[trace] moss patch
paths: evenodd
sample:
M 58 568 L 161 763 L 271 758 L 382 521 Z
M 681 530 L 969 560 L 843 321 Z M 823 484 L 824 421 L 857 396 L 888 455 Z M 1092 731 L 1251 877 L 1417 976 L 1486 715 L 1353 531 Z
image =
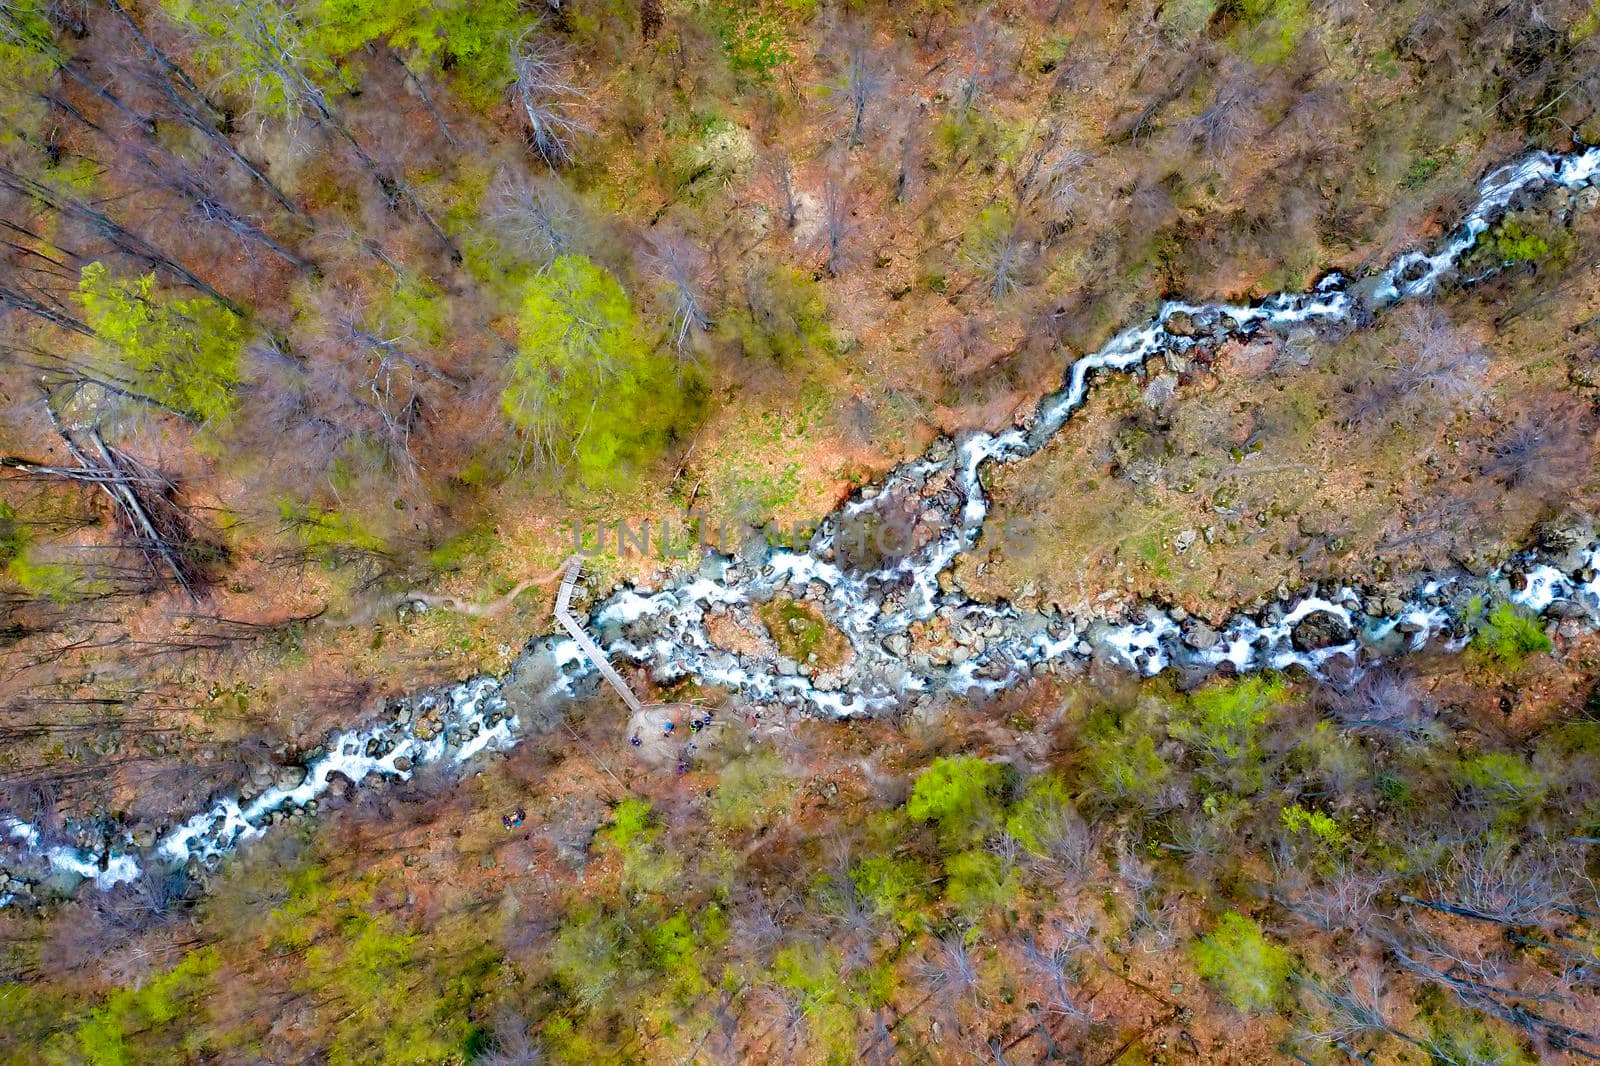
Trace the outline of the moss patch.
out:
M 849 658 L 850 648 L 845 636 L 810 607 L 792 599 L 778 598 L 760 607 L 758 614 L 781 653 L 797 662 L 826 670 L 840 666 Z

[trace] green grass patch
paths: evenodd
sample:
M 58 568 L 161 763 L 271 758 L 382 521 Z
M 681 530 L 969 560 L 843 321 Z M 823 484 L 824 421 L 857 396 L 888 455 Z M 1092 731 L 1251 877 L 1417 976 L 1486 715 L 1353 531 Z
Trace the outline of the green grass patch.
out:
M 848 640 L 841 632 L 807 604 L 785 597 L 780 597 L 762 605 L 757 613 L 781 653 L 798 663 L 809 664 L 825 670 L 840 666 L 848 659 L 850 652 Z

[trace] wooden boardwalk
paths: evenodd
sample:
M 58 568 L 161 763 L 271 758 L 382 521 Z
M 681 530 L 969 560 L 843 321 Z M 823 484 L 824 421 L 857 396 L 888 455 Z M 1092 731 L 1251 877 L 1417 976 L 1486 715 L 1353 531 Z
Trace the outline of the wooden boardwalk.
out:
M 575 554 L 568 561 L 566 571 L 559 588 L 554 611 L 555 618 L 577 643 L 586 657 L 635 713 L 643 710 L 643 704 L 608 661 L 603 651 L 589 636 L 580 623 L 569 611 L 570 599 L 580 577 L 583 564 L 581 556 Z

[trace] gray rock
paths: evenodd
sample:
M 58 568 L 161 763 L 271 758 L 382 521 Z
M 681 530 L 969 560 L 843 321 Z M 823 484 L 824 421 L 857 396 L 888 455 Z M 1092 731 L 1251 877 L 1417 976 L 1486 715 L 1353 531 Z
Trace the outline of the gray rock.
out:
M 1184 635 L 1184 640 L 1190 647 L 1203 651 L 1213 648 L 1220 642 L 1220 633 L 1205 622 L 1200 620 L 1196 620 L 1188 628 Z
M 1168 333 L 1176 337 L 1192 337 L 1196 335 L 1197 331 L 1193 318 L 1187 312 L 1180 311 L 1170 314 L 1165 321 L 1165 326 Z
M 274 778 L 274 782 L 279 788 L 290 789 L 297 787 L 305 781 L 306 771 L 303 767 L 296 765 L 279 768 Z
M 1562 554 L 1583 548 L 1593 541 L 1595 533 L 1593 523 L 1585 515 L 1569 512 L 1541 523 L 1536 530 L 1539 547 L 1553 554 Z
M 884 649 L 888 654 L 897 658 L 903 658 L 910 652 L 911 642 L 909 635 L 905 633 L 892 633 L 885 637 L 882 642 Z
M 1310 614 L 1295 625 L 1291 633 L 1291 640 L 1296 649 L 1302 651 L 1312 651 L 1348 643 L 1352 638 L 1351 628 L 1337 616 L 1322 610 Z

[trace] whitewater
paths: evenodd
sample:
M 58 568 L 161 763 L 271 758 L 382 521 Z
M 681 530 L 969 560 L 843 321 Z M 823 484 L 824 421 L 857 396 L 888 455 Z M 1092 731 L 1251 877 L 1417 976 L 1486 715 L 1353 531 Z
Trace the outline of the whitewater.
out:
M 1520 553 L 1483 579 L 1461 573 L 1417 575 L 1400 611 L 1382 612 L 1373 598 L 1354 588 L 1311 589 L 1252 615 L 1240 613 L 1206 641 L 1195 640 L 1167 608 L 1139 603 L 1112 620 L 1030 611 L 1008 602 L 981 602 L 940 586 L 940 576 L 979 542 L 990 510 L 983 482 L 986 468 L 1028 459 L 1052 440 L 1086 401 L 1096 376 L 1139 369 L 1150 358 L 1273 332 L 1362 324 L 1401 302 L 1432 295 L 1519 193 L 1543 187 L 1600 185 L 1600 146 L 1561 154 L 1534 152 L 1487 174 L 1466 217 L 1432 249 L 1407 251 L 1377 273 L 1354 279 L 1331 273 L 1306 292 L 1280 293 L 1251 304 L 1164 302 L 1153 316 L 1069 364 L 1063 382 L 1021 426 L 942 439 L 839 507 L 806 546 L 729 554 L 708 550 L 696 568 L 662 588 L 623 587 L 592 609 L 587 628 L 614 661 L 632 663 L 662 685 L 688 679 L 725 690 L 749 706 L 778 705 L 818 715 L 845 717 L 889 713 L 922 694 L 975 695 L 1000 691 L 1045 671 L 1076 669 L 1095 657 L 1147 676 L 1172 668 L 1189 672 L 1279 670 L 1293 667 L 1344 682 L 1386 658 L 1428 646 L 1459 648 L 1468 640 L 1467 613 L 1486 596 L 1600 627 L 1600 544 Z M 227 796 L 158 835 L 153 848 L 135 848 L 131 833 L 86 820 L 78 833 L 49 833 L 21 818 L 0 814 L 0 907 L 16 900 L 3 886 L 77 877 L 106 890 L 158 867 L 207 867 L 284 819 L 285 813 L 309 808 L 336 783 L 407 779 L 424 765 L 465 764 L 520 742 L 525 726 L 503 696 L 504 678 L 480 677 L 410 700 L 398 715 L 330 737 L 295 783 L 274 785 L 248 799 Z M 852 649 L 847 667 L 821 673 L 771 654 L 740 653 L 717 645 L 707 629 L 708 615 L 725 614 L 746 631 L 761 631 L 754 609 L 778 595 L 803 598 L 844 634 Z M 598 675 L 569 636 L 531 639 L 514 669 L 549 679 L 542 698 L 558 702 L 592 693 Z M 935 532 L 914 548 L 871 569 L 853 569 L 840 549 L 849 529 L 892 512 L 896 521 Z M 983 636 L 980 649 L 943 666 L 908 651 L 907 629 L 933 618 Z M 1297 640 L 1298 628 L 1313 618 L 1329 640 Z

